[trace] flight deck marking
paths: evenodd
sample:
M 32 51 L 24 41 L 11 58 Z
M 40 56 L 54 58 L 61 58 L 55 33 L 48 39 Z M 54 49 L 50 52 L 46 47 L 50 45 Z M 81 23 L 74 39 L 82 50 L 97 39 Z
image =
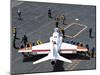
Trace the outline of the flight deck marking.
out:
M 64 28 L 64 30 L 75 24 L 76 23 L 72 23 L 70 24 Z
M 69 64 L 67 68 L 69 69 L 67 70 L 74 70 L 75 68 L 82 60 L 73 60 L 72 62 L 74 63 L 70 64 Z
M 44 15 L 39 15 L 37 16 L 33 17 L 36 19 L 37 19 L 43 16 Z
M 76 37 L 77 36 L 87 28 L 87 26 L 85 27 L 75 35 L 72 37 Z
M 37 65 L 36 64 L 32 64 L 35 65 L 36 67 L 34 67 L 30 70 L 30 72 L 36 71 L 35 70 L 38 71 L 38 69 L 40 69 L 42 67 L 42 69 L 44 68 L 45 69 L 47 66 L 43 66 L 43 65 L 47 65 L 49 63 L 48 61 L 45 61 L 45 63 L 44 62 L 40 62 L 43 63 L 43 65 L 40 65 L 40 63 Z M 42 66 L 43 66 L 43 67 Z
M 64 30 L 68 29 L 70 27 L 75 24 L 80 26 L 84 26 L 85 27 L 73 36 L 67 35 L 64 36 L 71 38 L 75 38 L 76 37 L 87 28 L 87 26 L 82 24 L 76 23 L 72 23 L 70 24 L 64 28 Z

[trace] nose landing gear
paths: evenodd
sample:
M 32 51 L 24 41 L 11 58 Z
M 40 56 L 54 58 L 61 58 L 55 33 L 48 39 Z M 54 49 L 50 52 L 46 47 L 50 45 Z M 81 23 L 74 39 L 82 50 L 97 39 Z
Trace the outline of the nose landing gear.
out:
M 51 61 L 51 63 L 53 66 L 57 63 L 55 61 Z

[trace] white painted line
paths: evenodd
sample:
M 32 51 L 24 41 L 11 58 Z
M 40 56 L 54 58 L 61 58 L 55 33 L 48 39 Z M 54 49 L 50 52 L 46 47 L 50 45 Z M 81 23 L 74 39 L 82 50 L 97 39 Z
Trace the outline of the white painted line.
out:
M 36 19 L 38 19 L 40 17 L 44 16 L 43 15 L 39 15 L 34 17 Z
M 74 36 L 66 35 L 64 36 L 71 38 L 75 38 L 76 37 L 87 28 L 87 26 L 82 24 L 76 23 L 72 23 L 70 24 L 64 28 L 64 30 L 67 29 L 73 25 L 76 25 L 74 24 L 85 27 L 76 34 Z
M 80 26 L 87 26 L 82 24 L 77 23 L 73 23 L 76 24 Z
M 64 28 L 64 30 L 68 28 L 73 25 L 75 24 L 73 23 L 70 24 Z
M 65 35 L 66 37 L 73 38 L 73 36 Z
M 75 38 L 77 36 L 87 28 L 87 26 L 84 28 L 75 35 L 73 37 Z

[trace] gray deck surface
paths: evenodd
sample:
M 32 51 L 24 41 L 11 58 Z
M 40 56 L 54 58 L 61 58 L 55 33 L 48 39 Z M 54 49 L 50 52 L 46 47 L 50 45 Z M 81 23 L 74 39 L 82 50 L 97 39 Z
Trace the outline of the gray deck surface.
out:
M 20 4 L 13 3 L 12 8 L 11 20 L 11 24 L 12 28 L 14 25 L 17 29 L 17 36 L 21 39 L 24 34 L 25 34 L 28 36 L 28 40 L 36 42 L 38 40 L 42 40 L 45 44 L 45 42 L 49 42 L 49 38 L 52 34 L 53 30 L 55 27 L 55 23 L 54 19 L 49 19 L 47 13 L 49 12 L 47 11 L 50 7 L 52 9 L 52 13 L 53 17 L 64 15 L 66 16 L 66 21 L 65 21 L 69 26 L 69 24 L 74 23 L 76 23 L 75 19 L 78 18 L 79 18 L 79 24 L 82 24 L 87 26 L 87 28 L 77 36 L 74 38 L 73 39 L 69 38 L 66 37 L 65 41 L 70 41 L 72 40 L 76 42 L 82 42 L 85 44 L 89 44 L 90 50 L 94 45 L 95 47 L 95 38 L 91 39 L 89 36 L 88 29 L 91 28 L 93 29 L 93 31 L 92 35 L 95 37 L 96 37 L 95 31 L 96 21 L 96 7 L 94 6 L 87 6 L 79 5 L 61 4 L 54 4 L 46 3 L 28 2 L 16 2 Z M 53 67 L 52 66 L 50 63 L 50 61 L 43 62 L 35 65 L 32 64 L 32 61 L 28 62 L 23 62 L 23 56 L 19 53 L 18 52 L 16 48 L 15 50 L 12 46 L 11 51 L 11 72 L 12 74 L 23 73 L 28 73 L 45 72 L 62 71 L 64 71 L 71 70 L 70 66 L 71 67 L 72 67 L 71 64 L 63 62 L 59 61 L 57 66 Z M 70 59 L 74 62 L 72 64 L 78 62 L 77 66 L 74 67 L 76 68 L 71 68 L 74 70 L 81 70 L 90 69 L 94 69 L 96 68 L 95 64 L 95 58 L 91 58 L 90 60 L 74 59 Z M 65 34 L 68 35 L 74 35 L 82 29 L 83 27 L 75 25 L 65 30 Z M 22 16 L 23 20 L 22 21 L 18 20 L 17 10 L 20 9 L 22 12 Z M 60 23 L 59 27 L 66 27 L 67 25 L 62 25 L 64 24 Z M 17 40 L 16 45 L 19 46 L 20 46 L 20 40 Z M 74 58 L 76 56 L 75 54 Z M 41 58 L 43 57 L 42 55 Z

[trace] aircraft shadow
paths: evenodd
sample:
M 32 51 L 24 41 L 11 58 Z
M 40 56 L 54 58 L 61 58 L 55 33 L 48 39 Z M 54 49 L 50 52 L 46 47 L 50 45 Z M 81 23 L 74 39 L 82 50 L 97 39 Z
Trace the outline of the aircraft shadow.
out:
M 53 71 L 51 72 L 63 71 L 64 71 L 63 63 L 65 62 L 57 60 L 55 65 L 53 67 Z
M 23 62 L 32 62 L 42 58 L 48 55 L 45 54 L 43 55 L 34 55 L 30 57 L 25 57 L 23 58 Z
M 76 54 L 61 54 L 61 56 L 62 56 L 69 59 L 73 60 L 74 59 L 81 60 L 79 59 L 84 60 L 89 60 L 91 58 L 88 56 Z
M 62 54 L 60 55 L 66 58 L 71 60 L 75 59 L 76 61 L 76 59 L 78 60 L 82 59 L 80 60 L 89 60 L 90 58 L 91 57 L 81 55 L 75 54 Z M 25 57 L 23 58 L 23 62 L 32 62 L 42 58 L 48 55 L 46 54 L 42 55 L 36 55 L 29 57 Z M 57 61 L 60 63 L 62 62 Z

